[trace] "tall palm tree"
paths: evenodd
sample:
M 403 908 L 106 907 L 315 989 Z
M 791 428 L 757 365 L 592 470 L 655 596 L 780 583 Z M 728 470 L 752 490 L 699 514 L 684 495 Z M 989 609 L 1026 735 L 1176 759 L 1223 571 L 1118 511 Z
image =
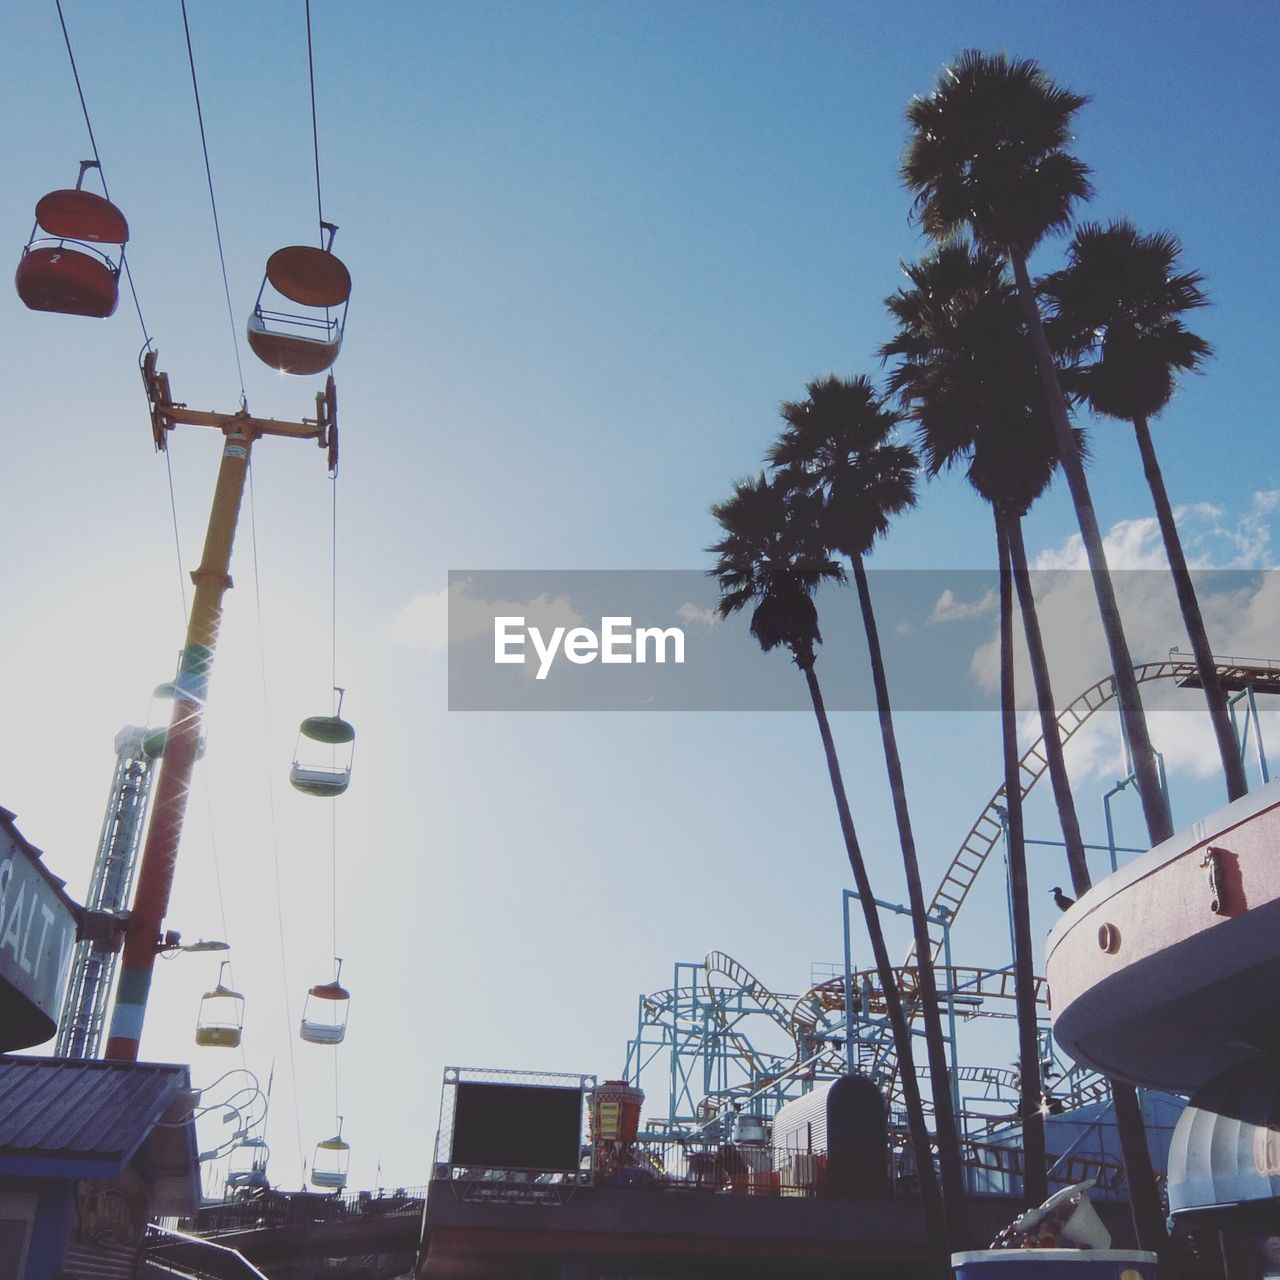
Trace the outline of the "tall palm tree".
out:
M 808 383 L 806 400 L 782 404 L 781 413 L 788 424 L 768 456 L 778 482 L 799 493 L 821 497 L 821 538 L 828 551 L 848 557 L 853 571 L 869 653 L 881 734 L 899 838 L 915 942 L 920 996 L 950 1251 L 967 1248 L 964 1175 L 934 968 L 928 918 L 877 626 L 864 560 L 893 517 L 915 505 L 916 456 L 908 446 L 889 442 L 901 419 L 884 405 L 867 377 L 844 380 L 834 376 Z
M 902 166 L 903 179 L 915 193 L 915 211 L 929 237 L 943 242 L 967 227 L 978 245 L 1008 260 L 1035 354 L 1035 360 L 1084 544 L 1106 637 L 1149 837 L 1153 844 L 1171 837 L 1173 831 L 1092 500 L 1027 266 L 1027 257 L 1046 235 L 1068 228 L 1075 202 L 1092 194 L 1086 166 L 1066 150 L 1073 116 L 1088 99 L 1055 85 L 1036 63 L 967 50 L 954 66 L 946 68 L 933 94 L 911 101 L 906 113 L 913 131 Z
M 1245 770 L 1172 509 L 1149 429 L 1149 419 L 1161 413 L 1173 394 L 1176 373 L 1198 370 L 1212 351 L 1208 343 L 1183 325 L 1182 314 L 1207 304 L 1200 273 L 1177 270 L 1181 244 L 1171 233 L 1140 234 L 1130 222 L 1121 219 L 1104 228 L 1093 222 L 1079 227 L 1068 248 L 1068 267 L 1039 281 L 1039 290 L 1052 309 L 1046 328 L 1076 356 L 1087 359 L 1071 371 L 1068 387 L 1086 400 L 1095 413 L 1127 421 L 1133 426 L 1225 774 L 1229 799 L 1236 799 L 1248 792 Z
M 919 429 L 922 452 L 930 475 L 965 460 L 970 482 L 992 509 L 997 539 L 1000 591 L 1001 730 L 1010 897 L 1013 919 L 1016 1018 L 1018 1030 L 1024 1197 L 1033 1205 L 1047 1197 L 1046 1147 L 1035 990 L 1035 957 L 1030 918 L 1017 737 L 1013 655 L 1013 572 L 1009 532 L 1048 484 L 1058 459 L 1016 300 L 998 258 L 954 243 L 909 271 L 915 290 L 903 290 L 886 301 L 902 328 L 881 354 L 902 356 L 890 380 Z M 1071 829 L 1077 848 L 1068 852 L 1083 863 L 1083 853 L 1049 690 L 1047 717 L 1041 716 L 1046 743 L 1056 742 L 1060 772 L 1054 780 L 1062 789 L 1064 830 Z M 1048 691 L 1047 666 L 1039 677 Z M 1034 600 L 1023 600 L 1033 612 Z
M 784 646 L 805 677 L 823 745 L 846 852 L 855 881 L 903 1075 L 904 1106 L 917 1165 L 933 1280 L 943 1280 L 950 1275 L 941 1202 L 914 1064 L 911 1036 L 844 786 L 837 751 L 814 666 L 821 637 L 812 595 L 820 581 L 843 579 L 843 570 L 827 557 L 820 535 L 820 498 L 791 491 L 761 476 L 736 483 L 732 498 L 711 508 L 725 535 L 709 549 L 718 557 L 711 572 L 720 584 L 719 616 L 727 617 L 751 604 L 753 608 L 749 630 L 766 652 Z
M 1059 459 L 1016 299 L 999 257 L 956 241 L 904 269 L 911 284 L 885 300 L 899 327 L 895 336 L 880 349 L 882 359 L 897 358 L 888 385 L 920 427 L 927 471 L 932 475 L 964 458 L 972 460 L 970 479 L 981 496 L 1008 515 L 1007 533 L 1052 790 L 1060 819 L 1070 877 L 1077 895 L 1090 888 L 1090 876 L 1056 716 L 1056 707 L 1021 530 L 1021 519 L 1048 485 Z
M 913 286 L 885 300 L 901 328 L 881 354 L 900 358 L 889 380 L 920 427 L 926 469 L 932 473 L 967 458 L 970 483 L 993 506 L 1001 571 L 1001 658 L 1002 730 L 1018 989 L 1029 993 L 1018 1010 L 1025 1170 L 1037 1179 L 1043 1167 L 1043 1117 L 1040 1110 L 1039 1062 L 1029 981 L 1029 915 L 1025 910 L 1026 879 L 1013 701 L 1008 575 L 1011 566 L 1023 616 L 1044 741 L 1075 889 L 1084 893 L 1090 881 L 1061 747 L 1054 702 L 1029 576 L 1020 519 L 1049 483 L 1058 461 L 1055 434 L 1037 383 L 1028 337 L 998 256 L 954 242 L 907 270 Z M 1158 1248 L 1164 1241 L 1162 1215 L 1141 1112 L 1133 1086 L 1112 1080 L 1111 1086 L 1137 1234 L 1147 1248 Z M 1034 1198 L 1040 1186 L 1024 1183 L 1028 1198 Z M 1083 453 L 1083 437 L 1075 445 Z

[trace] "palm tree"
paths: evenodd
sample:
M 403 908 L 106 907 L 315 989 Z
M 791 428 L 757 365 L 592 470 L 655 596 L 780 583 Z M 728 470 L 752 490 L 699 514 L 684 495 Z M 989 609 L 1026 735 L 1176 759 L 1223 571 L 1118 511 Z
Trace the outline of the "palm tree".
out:
M 928 918 L 881 649 L 864 560 L 893 517 L 915 505 L 916 456 L 909 447 L 888 442 L 901 420 L 883 404 L 866 376 L 847 381 L 833 376 L 808 383 L 806 401 L 784 403 L 780 410 L 788 425 L 767 457 L 777 472 L 776 481 L 796 492 L 821 498 L 821 537 L 827 551 L 846 556 L 851 562 L 869 651 L 878 715 L 907 885 L 919 977 L 920 1004 L 930 1076 L 949 1248 L 953 1251 L 967 1248 L 964 1176 L 932 955 Z
M 899 327 L 896 336 L 881 348 L 882 359 L 898 358 L 888 383 L 921 429 L 927 471 L 934 475 L 963 458 L 971 459 L 970 480 L 984 498 L 1008 518 L 1007 533 L 1050 779 L 1061 824 L 1070 877 L 1077 896 L 1088 890 L 1091 882 L 1056 716 L 1056 707 L 1021 530 L 1021 519 L 1048 485 L 1059 459 L 1016 299 L 999 257 L 955 241 L 905 269 L 911 284 L 885 300 Z
M 933 94 L 911 101 L 906 112 L 913 131 L 902 166 L 903 179 L 915 193 L 914 210 L 929 237 L 944 242 L 967 227 L 978 245 L 1008 260 L 1035 354 L 1035 361 L 1090 566 L 1149 836 L 1153 845 L 1171 836 L 1173 831 L 1087 481 L 1027 267 L 1027 257 L 1045 236 L 1069 227 L 1074 203 L 1091 195 L 1087 167 L 1066 150 L 1073 116 L 1088 99 L 1055 85 L 1035 62 L 968 50 L 953 67 L 946 68 Z
M 882 348 L 882 356 L 901 358 L 889 381 L 920 426 L 926 468 L 931 474 L 967 458 L 970 483 L 993 506 L 1001 572 L 1001 692 L 1011 892 L 1014 914 L 1025 1177 L 1042 1178 L 1044 1149 L 1034 1005 L 1030 997 L 1030 935 L 1026 899 L 1025 852 L 1016 751 L 1008 577 L 1011 564 L 1022 610 L 1048 763 L 1077 894 L 1088 889 L 1090 881 L 1064 761 L 1021 529 L 1022 516 L 1051 480 L 1057 461 L 1056 438 L 1037 381 L 1024 324 L 997 255 L 953 242 L 907 272 L 914 287 L 885 300 L 900 326 L 897 336 Z M 1111 1086 L 1137 1234 L 1147 1248 L 1159 1248 L 1164 1238 L 1158 1194 L 1141 1113 L 1133 1086 L 1112 1080 Z M 1024 1180 L 1024 1190 L 1033 1201 L 1041 1186 Z M 1083 437 L 1074 441 L 1083 454 Z
M 1225 773 L 1229 798 L 1235 800 L 1247 792 L 1245 769 L 1218 674 L 1150 432 L 1148 421 L 1166 407 L 1173 393 L 1175 372 L 1197 371 L 1212 351 L 1208 343 L 1183 325 L 1182 314 L 1207 304 L 1200 273 L 1177 271 L 1182 245 L 1169 233 L 1140 234 L 1130 222 L 1121 219 L 1104 228 L 1092 222 L 1080 227 L 1068 248 L 1068 267 L 1041 280 L 1038 287 L 1052 309 L 1046 328 L 1077 357 L 1093 357 L 1071 371 L 1069 387 L 1099 414 L 1128 421 L 1134 428 L 1144 468 Z
M 884 356 L 902 356 L 890 379 L 918 428 L 927 471 L 934 475 L 964 459 L 971 484 L 992 508 L 997 540 L 1000 588 L 1001 719 L 1008 864 L 1014 935 L 1015 1002 L 1019 1047 L 1020 1113 L 1023 1145 L 1023 1193 L 1030 1204 L 1039 1204 L 1047 1195 L 1046 1149 L 1035 992 L 1035 958 L 1030 919 L 1017 738 L 1013 656 L 1013 569 L 1010 530 L 1049 483 L 1058 459 L 1017 301 L 997 257 L 954 243 L 907 272 L 916 288 L 900 291 L 886 302 L 902 327 L 897 337 L 881 349 Z M 1054 774 L 1065 831 L 1071 830 L 1077 849 L 1068 841 L 1069 859 L 1083 863 L 1084 856 L 1044 666 L 1036 682 L 1045 690 L 1041 705 L 1045 742 L 1056 744 L 1059 772 Z M 1034 618 L 1034 601 L 1028 590 L 1022 601 Z
M 750 631 L 765 652 L 780 646 L 787 648 L 805 677 L 820 732 L 845 847 L 857 889 L 902 1072 L 904 1105 L 917 1164 L 932 1276 L 940 1280 L 950 1275 L 940 1194 L 930 1154 L 930 1144 L 914 1064 L 911 1035 L 845 791 L 838 756 L 814 666 L 821 637 L 812 594 L 821 581 L 843 579 L 843 570 L 827 556 L 820 537 L 822 497 L 792 491 L 761 476 L 736 483 L 732 498 L 711 508 L 725 535 L 709 549 L 718 556 L 713 572 L 722 590 L 717 612 L 724 618 L 752 604 Z

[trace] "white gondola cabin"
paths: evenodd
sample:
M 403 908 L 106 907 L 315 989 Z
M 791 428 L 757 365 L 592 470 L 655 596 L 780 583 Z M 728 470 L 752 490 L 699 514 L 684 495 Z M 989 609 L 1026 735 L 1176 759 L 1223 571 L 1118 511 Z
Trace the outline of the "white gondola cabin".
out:
M 270 1150 L 262 1137 L 250 1137 L 244 1139 L 235 1146 L 230 1153 L 227 1180 L 228 1187 L 232 1189 L 265 1189 L 270 1186 L 266 1171 Z
M 217 1047 L 234 1048 L 240 1045 L 243 1031 L 245 999 L 243 995 L 226 986 L 222 980 L 229 961 L 223 961 L 219 973 L 219 980 L 214 989 L 205 993 L 201 1001 L 195 1035 L 196 1044 L 203 1047 Z
M 323 372 L 335 362 L 341 347 L 352 282 L 346 266 L 331 252 L 336 225 L 320 224 L 330 233 L 325 248 L 297 245 L 278 249 L 268 260 L 262 284 L 247 326 L 247 338 L 252 351 L 267 365 L 287 374 L 308 375 Z M 275 294 L 306 311 L 291 311 L 274 301 Z
M 345 1037 L 349 1010 L 350 994 L 340 983 L 341 959 L 337 959 L 335 978 L 331 983 L 313 985 L 308 991 L 301 1018 L 300 1035 L 303 1040 L 311 1043 L 334 1045 L 341 1043 Z
M 82 189 L 86 169 L 99 167 L 96 161 L 82 161 L 76 188 L 51 191 L 36 204 L 34 229 L 22 255 L 15 277 L 16 290 L 26 306 L 34 310 L 102 318 L 112 316 L 118 304 L 118 281 L 129 232 L 123 213 L 105 197 Z M 117 247 L 114 256 L 99 245 Z
M 317 1143 L 313 1158 L 310 1178 L 312 1185 L 329 1190 L 341 1191 L 346 1185 L 350 1151 L 349 1145 L 341 1136 L 342 1117 L 339 1117 L 339 1127 L 337 1135 Z
M 298 790 L 306 794 L 324 797 L 339 795 L 347 789 L 350 780 L 355 734 L 353 726 L 339 716 L 344 690 L 338 689 L 338 710 L 334 715 L 309 717 L 301 722 L 289 781 Z

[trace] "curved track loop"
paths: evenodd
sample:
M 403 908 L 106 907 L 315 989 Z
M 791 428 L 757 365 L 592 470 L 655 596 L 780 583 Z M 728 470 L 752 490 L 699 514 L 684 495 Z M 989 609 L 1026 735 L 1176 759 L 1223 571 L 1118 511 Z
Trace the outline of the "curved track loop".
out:
M 708 953 L 704 960 L 704 977 L 706 992 L 719 1016 L 723 1033 L 748 1063 L 757 1077 L 767 1077 L 770 1073 L 769 1068 L 751 1044 L 724 1017 L 724 1009 L 720 1001 L 720 993 L 728 987 L 735 988 L 739 995 L 751 1001 L 791 1036 L 792 1032 L 790 1012 L 782 999 L 766 987 L 740 963 L 726 953 L 715 950 Z M 715 974 L 729 979 L 728 984 L 717 984 L 714 979 Z M 797 1062 L 801 1053 L 798 1040 L 796 1044 Z
M 1003 829 L 999 814 L 1005 794 L 1003 784 L 980 813 L 953 859 L 929 905 L 928 914 L 934 917 L 943 907 L 954 920 L 989 854 L 1001 838 Z M 1114 678 L 1109 676 L 1086 689 L 1056 717 L 1062 743 L 1069 741 L 1093 714 L 1116 697 Z M 1280 672 L 1274 665 L 1231 659 L 1217 661 L 1215 670 L 1228 688 L 1241 688 L 1253 683 L 1275 684 Z M 1138 683 L 1172 679 L 1180 684 L 1199 687 L 1197 668 L 1189 657 L 1134 665 L 1134 674 Z M 1019 762 L 1021 794 L 1024 799 L 1048 769 L 1043 736 L 1024 753 Z M 935 961 L 942 947 L 941 938 L 932 943 Z M 914 942 L 906 958 L 909 964 L 915 953 Z
M 944 908 L 953 921 L 990 854 L 1003 834 L 1000 812 L 1006 789 L 1001 785 L 979 815 L 953 859 L 929 905 L 928 914 L 935 917 Z M 1057 723 L 1063 744 L 1067 743 L 1093 714 L 1116 697 L 1114 678 L 1109 675 L 1088 688 L 1058 714 Z M 1239 690 L 1253 684 L 1276 686 L 1280 670 L 1275 664 L 1250 660 L 1223 658 L 1214 664 L 1225 688 Z M 1134 665 L 1137 683 L 1172 680 L 1183 686 L 1200 688 L 1198 673 L 1193 659 L 1189 656 Z M 1023 799 L 1047 771 L 1048 763 L 1042 736 L 1026 751 L 1019 761 L 1020 791 Z M 888 1027 L 882 1027 L 875 1052 L 883 1074 L 891 1080 L 891 1096 L 899 1102 L 896 1053 Z M 943 944 L 939 937 L 931 945 L 935 962 Z M 913 1020 L 919 1011 L 913 1000 L 907 1008 Z M 914 942 L 907 955 L 908 965 L 915 957 Z M 1037 1000 L 1044 980 L 1037 978 Z

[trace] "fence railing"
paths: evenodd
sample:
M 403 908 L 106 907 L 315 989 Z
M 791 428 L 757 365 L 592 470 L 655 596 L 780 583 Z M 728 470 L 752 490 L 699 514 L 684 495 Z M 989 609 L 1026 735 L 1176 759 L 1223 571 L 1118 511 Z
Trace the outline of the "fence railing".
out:
M 425 1187 L 365 1190 L 341 1195 L 285 1192 L 268 1189 L 240 1194 L 228 1200 L 202 1206 L 195 1218 L 181 1222 L 182 1228 L 208 1235 L 267 1227 L 278 1227 L 347 1220 L 421 1215 L 426 1195 Z

